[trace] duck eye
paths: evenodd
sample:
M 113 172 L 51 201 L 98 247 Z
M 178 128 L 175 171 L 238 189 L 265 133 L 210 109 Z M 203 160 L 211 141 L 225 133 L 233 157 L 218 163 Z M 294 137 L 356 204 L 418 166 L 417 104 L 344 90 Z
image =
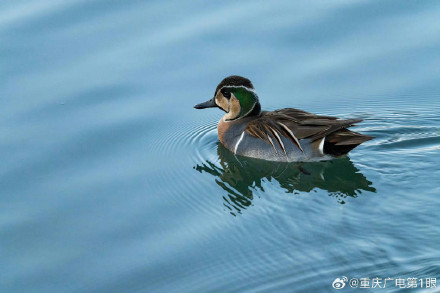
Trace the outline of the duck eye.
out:
M 231 97 L 231 93 L 227 91 L 222 91 L 223 96 L 228 99 Z

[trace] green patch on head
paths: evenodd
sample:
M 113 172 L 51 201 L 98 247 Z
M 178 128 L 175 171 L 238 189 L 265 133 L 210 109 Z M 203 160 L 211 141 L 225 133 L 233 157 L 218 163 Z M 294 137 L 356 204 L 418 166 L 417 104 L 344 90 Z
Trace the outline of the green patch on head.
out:
M 258 97 L 255 92 L 244 87 L 228 87 L 229 91 L 233 93 L 234 95 L 238 100 L 240 104 L 241 109 L 239 117 L 240 116 L 241 117 L 245 116 L 250 113 L 258 102 Z

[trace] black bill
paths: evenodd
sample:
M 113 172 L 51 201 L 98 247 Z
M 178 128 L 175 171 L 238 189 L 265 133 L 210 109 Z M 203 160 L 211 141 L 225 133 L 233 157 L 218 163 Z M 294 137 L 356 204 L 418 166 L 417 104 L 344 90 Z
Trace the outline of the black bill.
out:
M 196 105 L 193 107 L 197 109 L 201 109 L 208 108 L 217 107 L 217 104 L 215 103 L 215 99 L 213 98 L 205 102 Z

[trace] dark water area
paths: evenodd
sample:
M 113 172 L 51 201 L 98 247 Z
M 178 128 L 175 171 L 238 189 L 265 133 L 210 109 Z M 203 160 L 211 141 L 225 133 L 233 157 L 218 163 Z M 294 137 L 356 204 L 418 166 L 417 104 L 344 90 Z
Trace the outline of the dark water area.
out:
M 432 1 L 239 1 L 210 2 L 193 1 L 1 1 L 0 12 L 0 292 L 330 292 L 335 278 L 436 278 L 440 283 L 440 81 L 440 2 Z M 323 115 L 365 119 L 352 130 L 376 137 L 353 150 L 349 156 L 323 162 L 277 163 L 235 156 L 218 142 L 216 125 L 224 113 L 217 109 L 195 110 L 193 105 L 211 98 L 219 81 L 232 73 L 251 78 L 264 110 L 292 107 Z M 396 287 L 393 282 L 377 292 L 412 291 Z M 358 291 L 347 284 L 341 291 Z

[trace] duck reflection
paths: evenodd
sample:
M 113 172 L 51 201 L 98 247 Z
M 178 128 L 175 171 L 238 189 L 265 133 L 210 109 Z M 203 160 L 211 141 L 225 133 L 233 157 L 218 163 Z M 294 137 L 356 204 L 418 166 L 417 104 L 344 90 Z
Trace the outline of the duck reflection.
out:
M 348 157 L 339 158 L 329 161 L 301 163 L 286 163 L 272 162 L 240 156 L 236 156 L 219 143 L 217 143 L 217 150 L 219 158 L 219 166 L 209 161 L 193 168 L 201 173 L 206 172 L 215 177 L 215 182 L 226 191 L 227 195 L 223 197 L 225 206 L 230 210 L 231 214 L 235 215 L 251 205 L 253 198 L 253 192 L 259 190 L 264 191 L 262 184 L 264 180 L 269 181 L 276 180 L 287 193 L 309 192 L 315 189 L 325 190 L 340 203 L 344 205 L 346 197 L 356 197 L 364 191 L 374 192 L 376 191 L 372 184 L 353 164 Z

